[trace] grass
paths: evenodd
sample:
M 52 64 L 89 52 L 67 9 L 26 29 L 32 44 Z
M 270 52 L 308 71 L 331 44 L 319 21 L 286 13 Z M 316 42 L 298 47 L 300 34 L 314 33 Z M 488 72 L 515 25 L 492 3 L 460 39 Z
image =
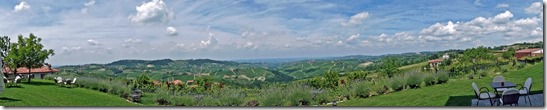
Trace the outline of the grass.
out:
M 138 106 L 138 105 L 127 101 L 121 97 L 109 94 L 87 89 L 81 88 L 69 88 L 56 85 L 52 81 L 46 80 L 33 79 L 30 83 L 23 82 L 20 86 L 13 86 L 6 88 L 3 93 L 0 93 L 0 106 Z
M 337 104 L 340 106 L 470 106 L 471 104 L 470 100 L 475 98 L 474 90 L 472 88 L 471 83 L 476 82 L 478 86 L 483 87 L 488 87 L 492 92 L 492 90 L 489 84 L 492 82 L 493 76 L 488 76 L 481 79 L 464 80 L 460 79 L 451 79 L 447 84 L 443 84 L 426 87 L 424 87 L 417 89 L 413 89 L 405 90 L 388 94 L 366 98 L 355 99 L 344 102 Z M 533 81 L 532 88 L 532 94 L 537 93 L 543 93 L 544 80 L 543 78 L 544 74 L 543 62 L 538 62 L 537 64 L 529 66 L 519 70 L 511 71 L 500 74 L 505 77 L 506 81 L 512 82 L 516 84 L 523 84 L 528 77 L 532 77 Z
M 403 71 L 406 71 L 418 68 L 421 69 L 421 67 L 422 67 L 429 64 L 427 60 L 426 62 L 424 62 L 408 65 L 402 66 L 397 69 L 399 69 Z

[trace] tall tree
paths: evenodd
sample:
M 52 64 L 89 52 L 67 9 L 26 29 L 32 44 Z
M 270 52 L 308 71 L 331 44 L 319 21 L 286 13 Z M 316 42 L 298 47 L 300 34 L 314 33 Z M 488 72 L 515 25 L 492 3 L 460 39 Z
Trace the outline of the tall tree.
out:
M 14 71 L 14 73 L 16 73 L 16 69 L 20 67 L 27 67 L 30 75 L 31 71 L 32 68 L 36 68 L 44 66 L 43 65 L 45 60 L 49 58 L 49 56 L 50 56 L 54 55 L 54 51 L 51 49 L 44 49 L 44 46 L 40 43 L 42 39 L 38 37 L 31 33 L 28 38 L 27 36 L 26 38 L 21 35 L 18 36 L 18 42 L 12 45 L 8 54 L 8 58 L 10 58 L 10 66 Z M 30 76 L 27 81 L 30 82 Z
M 386 74 L 387 76 L 391 78 L 394 74 L 398 73 L 401 71 L 397 68 L 401 66 L 400 58 L 399 60 L 397 57 L 389 56 L 387 57 L 386 57 L 381 60 L 382 66 L 382 72 Z
M 4 37 L 0 37 L 0 54 L 2 65 L 0 65 L 0 66 L 3 70 L 5 66 L 3 65 L 7 65 L 6 60 L 5 62 L 6 57 L 9 52 L 11 44 L 10 39 L 8 36 L 2 36 Z M 6 74 L 8 73 L 3 73 Z

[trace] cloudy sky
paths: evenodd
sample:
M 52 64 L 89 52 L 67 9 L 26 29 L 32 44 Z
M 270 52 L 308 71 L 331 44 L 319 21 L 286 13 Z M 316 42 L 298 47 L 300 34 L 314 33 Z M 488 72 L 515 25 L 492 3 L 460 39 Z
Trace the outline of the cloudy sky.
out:
M 539 0 L 511 0 L 507 1 L 489 0 L 332 0 L 325 1 L 317 0 L 121 0 L 1 0 L 0 5 L 0 35 L 10 36 L 14 42 L 18 34 L 28 36 L 29 32 L 41 37 L 46 48 L 54 49 L 56 54 L 47 61 L 56 65 L 99 63 L 106 63 L 122 59 L 187 59 L 206 58 L 222 60 L 265 58 L 313 57 L 356 55 L 379 55 L 383 54 L 468 48 L 482 45 L 493 46 L 523 42 L 541 41 L 543 37 L 543 2 Z

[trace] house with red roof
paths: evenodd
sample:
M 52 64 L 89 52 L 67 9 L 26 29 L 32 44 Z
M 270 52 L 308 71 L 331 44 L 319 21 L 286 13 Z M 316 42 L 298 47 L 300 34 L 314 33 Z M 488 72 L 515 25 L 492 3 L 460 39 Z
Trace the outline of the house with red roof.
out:
M 524 57 L 530 56 L 534 56 L 543 55 L 543 49 L 539 48 L 528 48 L 530 49 L 525 49 L 519 50 L 515 52 L 515 57 L 518 59 L 520 59 Z
M 39 68 L 32 68 L 29 74 L 29 69 L 25 67 L 18 68 L 17 70 L 17 74 L 22 74 L 24 76 L 30 75 L 33 76 L 35 76 L 31 78 L 37 77 L 43 79 L 45 75 L 52 74 L 57 72 L 60 70 L 51 67 L 51 64 L 47 64 Z M 7 74 L 7 75 L 14 74 L 14 71 L 8 67 L 4 67 L 2 70 L 2 73 Z

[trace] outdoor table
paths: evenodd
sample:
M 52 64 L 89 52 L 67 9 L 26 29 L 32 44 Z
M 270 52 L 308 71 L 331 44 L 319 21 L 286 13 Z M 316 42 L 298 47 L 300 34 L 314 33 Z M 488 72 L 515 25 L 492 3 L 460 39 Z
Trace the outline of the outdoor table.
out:
M 511 82 L 504 82 L 503 86 L 501 82 L 494 82 L 490 84 L 492 88 L 493 88 L 496 95 L 496 97 L 500 97 L 498 91 L 497 93 L 497 88 L 513 88 L 517 86 L 513 83 Z

